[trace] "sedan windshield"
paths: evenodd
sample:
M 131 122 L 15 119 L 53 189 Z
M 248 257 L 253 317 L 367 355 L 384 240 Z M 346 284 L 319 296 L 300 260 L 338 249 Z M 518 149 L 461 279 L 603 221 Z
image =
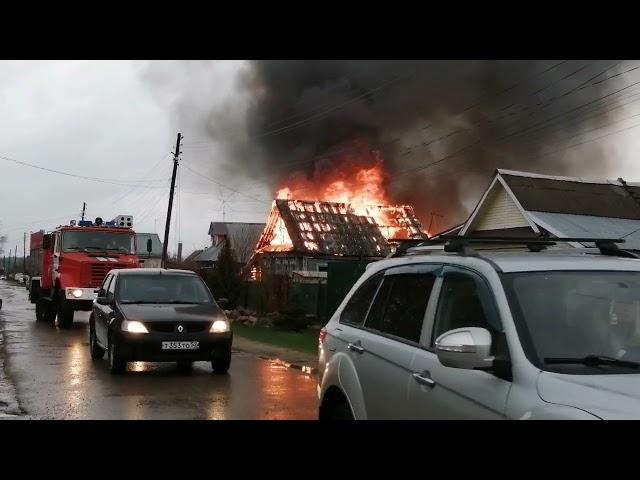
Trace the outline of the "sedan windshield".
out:
M 118 280 L 117 299 L 122 303 L 160 303 L 193 304 L 211 303 L 213 301 L 208 289 L 202 280 L 198 276 L 184 275 L 147 275 L 138 274 L 134 275 L 121 275 Z
M 80 251 L 93 252 L 134 253 L 134 235 L 127 233 L 92 231 L 69 231 L 64 233 L 63 240 L 63 251 L 68 252 Z
M 640 361 L 640 272 L 605 272 L 599 271 L 559 272 L 530 272 L 504 275 L 505 280 L 518 330 L 529 358 L 542 369 L 570 373 L 634 373 Z

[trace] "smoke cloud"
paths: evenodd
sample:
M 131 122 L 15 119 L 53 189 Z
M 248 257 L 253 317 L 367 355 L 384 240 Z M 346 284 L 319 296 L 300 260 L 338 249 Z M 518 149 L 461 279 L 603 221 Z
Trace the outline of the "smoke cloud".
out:
M 588 133 L 620 113 L 616 103 L 625 92 L 594 101 L 627 85 L 623 76 L 607 79 L 629 67 L 622 61 L 366 61 L 251 61 L 237 65 L 231 84 L 220 86 L 216 77 L 220 62 L 185 62 L 182 76 L 170 75 L 171 66 L 155 62 L 145 67 L 143 77 L 154 85 L 156 91 L 171 92 L 170 105 L 178 126 L 190 128 L 213 145 L 214 151 L 199 156 L 203 167 L 215 168 L 228 178 L 243 177 L 261 180 L 275 192 L 291 174 L 302 174 L 311 180 L 317 174 L 339 168 L 346 154 L 358 156 L 358 148 L 379 151 L 384 159 L 387 176 L 387 190 L 395 203 L 412 203 L 426 227 L 432 220 L 439 230 L 463 221 L 498 167 L 543 173 L 588 176 L 605 176 L 612 160 L 596 143 L 587 147 L 565 148 L 588 137 Z M 227 94 L 212 99 L 222 87 Z

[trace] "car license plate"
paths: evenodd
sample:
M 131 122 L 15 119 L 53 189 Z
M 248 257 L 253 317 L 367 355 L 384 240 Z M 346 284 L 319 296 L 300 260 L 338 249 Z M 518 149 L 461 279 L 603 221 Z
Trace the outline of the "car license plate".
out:
M 199 341 L 162 341 L 162 350 L 195 350 L 199 349 Z

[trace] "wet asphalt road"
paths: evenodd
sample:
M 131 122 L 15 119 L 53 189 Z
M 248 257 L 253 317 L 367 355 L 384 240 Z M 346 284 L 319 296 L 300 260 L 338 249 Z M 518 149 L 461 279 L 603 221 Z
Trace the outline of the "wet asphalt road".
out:
M 196 362 L 191 373 L 179 373 L 174 363 L 130 363 L 124 376 L 114 376 L 109 373 L 106 360 L 91 361 L 88 345 L 88 312 L 77 312 L 72 330 L 59 330 L 54 324 L 36 323 L 34 308 L 28 301 L 28 293 L 24 286 L 11 284 L 1 280 L 0 297 L 4 302 L 0 314 L 1 344 L 0 359 L 4 361 L 4 375 L 0 375 L 1 391 L 13 393 L 22 414 L 28 418 L 59 419 L 317 419 L 316 379 L 297 370 L 284 367 L 275 362 L 262 359 L 249 353 L 234 351 L 230 371 L 225 375 L 214 375 L 208 362 Z

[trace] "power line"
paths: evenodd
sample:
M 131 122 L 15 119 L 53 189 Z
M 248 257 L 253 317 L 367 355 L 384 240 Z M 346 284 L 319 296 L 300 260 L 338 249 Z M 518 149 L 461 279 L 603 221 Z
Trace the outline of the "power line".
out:
M 256 201 L 262 203 L 268 204 L 272 203 L 257 198 L 234 189 L 223 184 L 194 170 L 187 165 L 183 164 L 183 167 L 189 171 L 221 187 Z
M 472 129 L 462 127 L 453 131 L 434 139 L 408 147 L 409 151 L 418 146 L 426 147 L 460 133 L 466 132 Z M 518 111 L 505 114 L 492 118 L 477 121 L 472 124 L 475 127 L 483 123 L 493 123 L 505 119 L 514 115 L 518 115 L 530 109 L 530 106 L 524 105 Z M 557 80 L 536 91 L 529 94 L 525 98 L 536 95 L 548 88 L 559 83 L 584 70 L 590 64 L 586 64 Z M 533 106 L 542 106 L 538 109 L 533 111 L 528 115 L 530 116 L 536 113 L 540 113 L 543 109 L 552 104 L 556 101 L 578 90 L 577 87 L 560 96 L 551 98 L 546 103 L 540 102 Z M 609 67 L 596 75 L 590 78 L 586 83 L 594 79 L 623 62 L 619 61 L 613 66 Z M 523 101 L 513 103 L 506 107 L 500 110 L 500 112 L 507 110 L 516 105 L 520 105 Z M 585 84 L 584 81 L 580 86 Z
M 17 164 L 37 169 L 48 172 L 92 181 L 117 185 L 128 186 L 132 186 L 132 183 L 127 183 L 114 179 L 107 179 L 103 178 L 86 176 L 40 166 L 35 164 L 18 160 L 5 156 L 0 155 L 0 159 Z M 138 185 L 139 188 L 155 188 L 142 185 Z
M 593 137 L 574 144 L 564 146 L 555 150 L 549 151 L 536 155 L 527 157 L 528 160 L 533 160 L 554 154 L 566 150 L 590 143 L 615 135 L 640 127 L 640 123 L 639 123 L 625 128 L 604 134 L 597 137 Z M 586 132 L 582 132 L 569 138 L 580 136 L 593 131 L 600 130 L 613 124 L 633 118 L 639 117 L 640 114 L 636 114 L 626 118 L 603 125 Z M 564 139 L 562 141 L 555 143 L 559 145 L 563 143 L 568 139 Z M 431 164 L 428 166 L 432 166 L 435 164 Z
M 628 131 L 629 130 L 640 127 L 640 123 L 634 125 L 612 132 L 593 138 L 574 144 L 570 145 L 566 147 L 549 152 L 545 152 L 539 155 L 531 158 L 540 158 L 568 149 L 572 148 L 599 140 Z M 638 117 L 640 114 L 638 114 L 628 118 Z M 612 122 L 615 123 L 620 123 L 618 122 Z
M 594 62 L 589 62 L 576 70 L 572 72 L 565 75 L 559 79 L 555 81 L 551 82 L 543 87 L 527 95 L 527 97 L 537 95 L 550 87 L 567 79 L 578 73 L 587 67 L 589 64 Z M 507 110 L 514 106 L 520 104 L 516 102 L 509 105 L 501 109 L 500 112 Z M 566 62 L 561 63 L 567 63 Z
M 461 153 L 469 148 L 487 143 L 486 141 L 478 140 L 461 148 L 454 152 L 426 165 L 406 170 L 395 175 L 395 179 L 390 180 L 390 183 L 394 181 L 399 177 L 408 173 L 412 173 L 424 170 L 432 167 L 459 155 Z M 547 121 L 564 116 L 568 114 L 625 90 L 635 85 L 640 84 L 640 80 L 621 89 L 593 100 L 548 119 Z M 521 134 L 534 127 L 546 123 L 542 122 L 518 131 L 502 136 L 495 140 L 496 141 L 504 140 Z
M 99 205 L 109 201 L 112 206 L 116 205 L 129 196 L 134 192 L 136 187 L 135 186 L 126 191 L 123 195 L 119 196 L 117 200 L 113 201 L 110 200 L 114 195 L 107 197 L 101 201 L 98 202 Z M 171 154 L 168 152 L 162 157 L 143 175 L 143 178 L 148 176 L 156 171 L 157 167 Z M 137 198 L 139 202 L 144 197 L 149 196 L 152 192 L 152 190 L 145 191 L 137 191 L 133 198 Z M 148 179 L 151 181 L 162 181 L 166 183 L 169 179 L 164 178 L 167 165 L 160 171 L 160 178 L 154 179 Z M 166 186 L 154 187 L 160 190 L 166 188 Z M 168 150 L 172 145 L 168 145 L 162 150 Z M 137 202 L 130 202 L 135 206 Z M 139 219 L 135 221 L 138 223 Z

